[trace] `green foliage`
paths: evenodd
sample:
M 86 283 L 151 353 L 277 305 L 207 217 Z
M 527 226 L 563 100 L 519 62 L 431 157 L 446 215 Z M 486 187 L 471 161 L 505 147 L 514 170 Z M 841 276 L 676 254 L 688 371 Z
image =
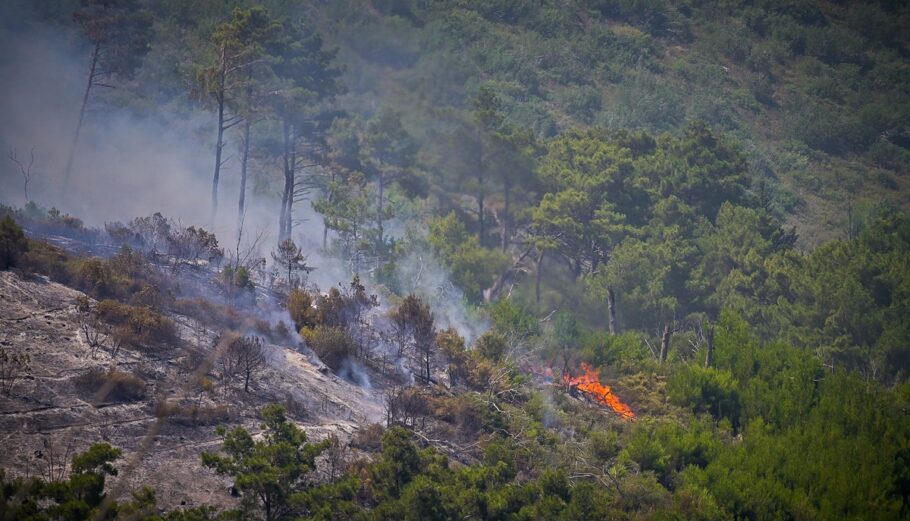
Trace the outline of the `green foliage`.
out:
M 676 371 L 668 383 L 668 396 L 674 403 L 688 407 L 697 414 L 705 412 L 709 413 L 717 420 L 724 418 L 728 419 L 735 428 L 739 423 L 741 405 L 737 387 L 737 383 L 730 372 L 690 365 Z
M 348 331 L 340 327 L 319 325 L 312 329 L 303 328 L 301 334 L 310 348 L 319 356 L 320 360 L 335 371 L 340 370 L 346 360 L 355 357 L 358 352 L 358 348 Z
M 243 427 L 237 427 L 229 431 L 222 426 L 216 430 L 224 440 L 220 453 L 203 452 L 202 459 L 204 465 L 213 469 L 220 475 L 231 476 L 245 506 L 260 509 L 266 520 L 282 519 L 294 512 L 294 495 L 306 488 L 306 477 L 315 467 L 315 458 L 328 447 L 326 442 L 315 444 L 308 443 L 306 433 L 286 418 L 284 409 L 277 405 L 270 405 L 262 409 L 264 436 L 256 441 Z
M 13 219 L 10 215 L 6 215 L 0 222 L 0 269 L 6 269 L 16 266 L 21 256 L 28 251 L 28 243 L 22 229 Z
M 493 323 L 493 327 L 502 334 L 512 334 L 522 337 L 527 337 L 534 336 L 540 333 L 540 326 L 538 321 L 531 311 L 520 302 L 512 299 L 504 298 L 496 301 L 487 308 L 488 312 Z
M 58 519 L 66 521 L 77 521 L 100 516 L 103 506 L 108 515 L 116 515 L 118 507 L 116 500 L 104 505 L 106 497 L 104 490 L 107 476 L 116 476 L 118 473 L 112 462 L 119 458 L 123 451 L 106 443 L 100 443 L 91 446 L 86 452 L 73 456 L 71 464 L 71 472 L 66 480 L 48 481 L 37 478 L 9 478 L 0 470 L 0 509 L 5 519 L 41 520 L 48 519 Z
M 468 235 L 467 230 L 453 212 L 445 216 L 432 219 L 429 223 L 429 231 L 428 240 L 434 253 L 452 273 L 455 282 L 464 292 L 466 297 L 473 302 L 479 302 L 483 297 L 483 292 L 493 284 L 494 279 L 506 266 L 507 260 L 504 254 L 497 250 L 481 247 L 476 236 Z

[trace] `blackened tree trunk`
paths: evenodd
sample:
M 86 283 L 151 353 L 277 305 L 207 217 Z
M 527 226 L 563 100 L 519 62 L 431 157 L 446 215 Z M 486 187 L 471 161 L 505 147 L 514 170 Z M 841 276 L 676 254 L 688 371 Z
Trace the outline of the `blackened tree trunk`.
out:
M 283 163 L 284 185 L 279 223 L 279 242 L 290 238 L 292 225 L 291 221 L 292 217 L 292 210 L 295 182 L 295 175 L 296 161 L 294 129 L 292 124 L 285 120 L 283 128 Z
M 615 294 L 613 288 L 608 286 L 607 289 L 607 296 L 608 318 L 608 325 L 609 331 L 611 335 L 615 335 L 618 333 L 616 323 L 615 300 Z
M 670 323 L 668 322 L 664 324 L 661 342 L 659 357 L 659 361 L 662 365 L 667 359 L 670 344 L 671 334 Z
M 704 364 L 705 368 L 709 368 L 713 366 L 714 362 L 714 340 L 715 326 L 712 324 L 708 324 L 706 332 L 706 355 Z
M 93 49 L 89 72 L 77 122 L 71 145 L 69 151 L 64 173 L 64 185 L 68 184 L 74 160 L 80 134 L 83 123 L 91 88 L 95 81 L 99 56 L 101 48 L 100 42 L 95 44 Z

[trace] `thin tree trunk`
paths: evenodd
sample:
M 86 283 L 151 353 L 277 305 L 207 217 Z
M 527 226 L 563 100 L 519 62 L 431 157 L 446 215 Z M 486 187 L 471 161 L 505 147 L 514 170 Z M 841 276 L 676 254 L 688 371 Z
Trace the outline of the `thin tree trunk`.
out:
M 284 187 L 282 193 L 282 198 L 279 219 L 279 232 L 278 237 L 279 243 L 285 239 L 285 224 L 287 201 L 289 193 L 289 189 L 288 184 L 289 180 L 290 158 L 290 154 L 289 141 L 290 137 L 289 124 L 285 121 L 283 124 L 283 167 Z
M 707 328 L 706 335 L 706 356 L 704 364 L 705 368 L 709 368 L 713 366 L 714 362 L 714 336 L 715 328 L 713 324 L 709 324 Z
M 504 203 L 502 223 L 501 244 L 501 251 L 505 252 L 507 248 L 510 237 L 510 206 L 511 186 L 511 182 L 505 180 L 504 185 Z
M 616 324 L 615 303 L 615 294 L 613 288 L 608 286 L 607 289 L 608 322 L 609 331 L 611 335 L 615 335 L 618 333 Z
M 91 88 L 94 81 L 100 50 L 100 43 L 96 43 L 93 49 L 89 73 L 81 105 L 76 127 L 66 163 L 64 174 L 64 186 L 68 184 L 74 160 L 80 134 L 83 123 Z
M 540 287 L 542 275 L 542 264 L 545 254 L 545 250 L 541 250 L 537 258 L 536 263 L 536 275 L 535 292 L 536 302 L 539 303 L 540 301 Z
M 659 360 L 661 364 L 665 362 L 667 358 L 668 354 L 671 336 L 670 324 L 667 321 L 664 325 L 661 342 L 660 354 L 659 355 Z
M 295 129 L 292 123 L 291 128 L 290 155 L 290 166 L 288 186 L 289 190 L 287 201 L 285 225 L 286 229 L 285 234 L 285 238 L 291 238 L 293 225 L 293 207 L 296 184 L 296 167 L 297 163 L 296 154 L 296 140 Z
M 383 212 L 384 200 L 384 196 L 385 178 L 384 174 L 380 172 L 378 178 L 378 200 L 377 223 L 378 234 L 377 237 L 377 252 L 381 251 L 384 246 Z
M 238 209 L 238 229 L 243 219 L 245 211 L 245 196 L 247 180 L 248 163 L 250 144 L 251 126 L 251 122 L 249 118 L 245 120 L 243 136 L 243 147 L 241 161 L 241 170 L 240 187 Z
M 225 86 L 226 66 L 225 49 L 222 47 L 221 60 L 221 67 L 219 73 L 219 86 L 216 94 L 218 107 L 218 122 L 214 169 L 211 198 L 212 200 L 211 219 L 213 224 L 217 213 L 218 203 L 218 187 L 222 162 L 222 152 L 224 145 L 224 139 L 223 141 L 225 126 L 224 121 L 225 99 Z
M 480 246 L 484 246 L 485 230 L 484 200 L 484 176 L 481 170 L 479 170 L 478 179 L 479 186 L 478 193 L 478 237 Z

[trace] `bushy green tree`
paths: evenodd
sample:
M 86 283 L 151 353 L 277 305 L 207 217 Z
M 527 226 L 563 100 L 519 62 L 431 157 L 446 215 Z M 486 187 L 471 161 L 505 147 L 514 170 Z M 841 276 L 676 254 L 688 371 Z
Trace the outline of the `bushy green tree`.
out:
M 217 453 L 203 452 L 202 464 L 213 469 L 219 474 L 232 477 L 245 505 L 249 508 L 259 508 L 267 521 L 283 519 L 293 513 L 292 497 L 297 492 L 308 487 L 306 477 L 315 467 L 315 458 L 328 447 L 326 442 L 315 444 L 308 443 L 306 433 L 286 417 L 284 408 L 274 404 L 262 409 L 264 436 L 258 441 L 242 426 L 229 430 L 220 426 L 216 431 L 223 439 L 221 451 Z

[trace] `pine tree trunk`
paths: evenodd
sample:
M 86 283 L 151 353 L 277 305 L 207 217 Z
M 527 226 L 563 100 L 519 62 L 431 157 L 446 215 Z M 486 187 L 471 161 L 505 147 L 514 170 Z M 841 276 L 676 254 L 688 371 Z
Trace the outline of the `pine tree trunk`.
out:
M 238 230 L 243 220 L 245 212 L 245 196 L 247 180 L 248 162 L 250 145 L 251 125 L 250 119 L 246 119 L 244 124 L 243 143 L 243 147 L 241 161 L 241 172 L 238 211 Z
M 285 223 L 287 203 L 289 192 L 290 149 L 289 143 L 290 135 L 289 124 L 285 121 L 283 125 L 283 165 L 284 187 L 282 193 L 282 198 L 279 219 L 279 230 L 278 239 L 279 243 L 285 239 Z
M 510 206 L 511 186 L 511 182 L 507 181 L 504 184 L 504 189 L 503 193 L 504 197 L 504 203 L 502 223 L 501 244 L 501 251 L 505 252 L 507 248 L 510 237 Z
M 479 170 L 478 179 L 479 188 L 478 191 L 478 236 L 480 247 L 484 246 L 485 232 L 484 198 L 484 177 L 481 169 Z
M 377 223 L 377 253 L 382 251 L 384 247 L 383 211 L 384 201 L 385 175 L 380 172 L 378 179 L 378 200 Z
M 704 364 L 705 368 L 709 368 L 713 366 L 714 362 L 714 335 L 715 329 L 713 324 L 708 326 L 706 334 L 706 356 Z
M 100 43 L 96 43 L 93 49 L 89 73 L 81 105 L 76 127 L 70 148 L 67 161 L 64 172 L 64 187 L 68 184 L 74 160 L 80 134 L 83 123 L 91 88 L 95 77 L 100 50 Z
M 218 90 L 216 94 L 218 119 L 216 147 L 211 199 L 212 199 L 211 220 L 213 225 L 217 213 L 218 203 L 218 187 L 222 162 L 222 152 L 224 145 L 224 134 L 225 126 L 224 122 L 225 104 L 225 94 L 226 66 L 225 49 L 222 47 Z
M 296 148 L 295 144 L 296 140 L 295 130 L 293 125 L 291 125 L 290 160 L 290 166 L 288 186 L 289 192 L 287 202 L 285 224 L 286 228 L 285 235 L 286 238 L 291 238 L 293 225 L 293 208 L 296 185 L 296 166 L 297 162 L 296 155 Z
M 611 335 L 615 335 L 618 333 L 616 325 L 615 300 L 615 294 L 612 288 L 608 286 L 607 289 L 608 322 L 609 331 Z
M 536 302 L 539 303 L 540 301 L 540 287 L 542 275 L 542 264 L 545 254 L 545 250 L 541 250 L 536 262 L 536 273 L 535 294 Z
M 664 325 L 661 342 L 661 345 L 659 357 L 659 361 L 661 364 L 665 362 L 667 358 L 668 354 L 671 336 L 670 324 L 667 321 Z

